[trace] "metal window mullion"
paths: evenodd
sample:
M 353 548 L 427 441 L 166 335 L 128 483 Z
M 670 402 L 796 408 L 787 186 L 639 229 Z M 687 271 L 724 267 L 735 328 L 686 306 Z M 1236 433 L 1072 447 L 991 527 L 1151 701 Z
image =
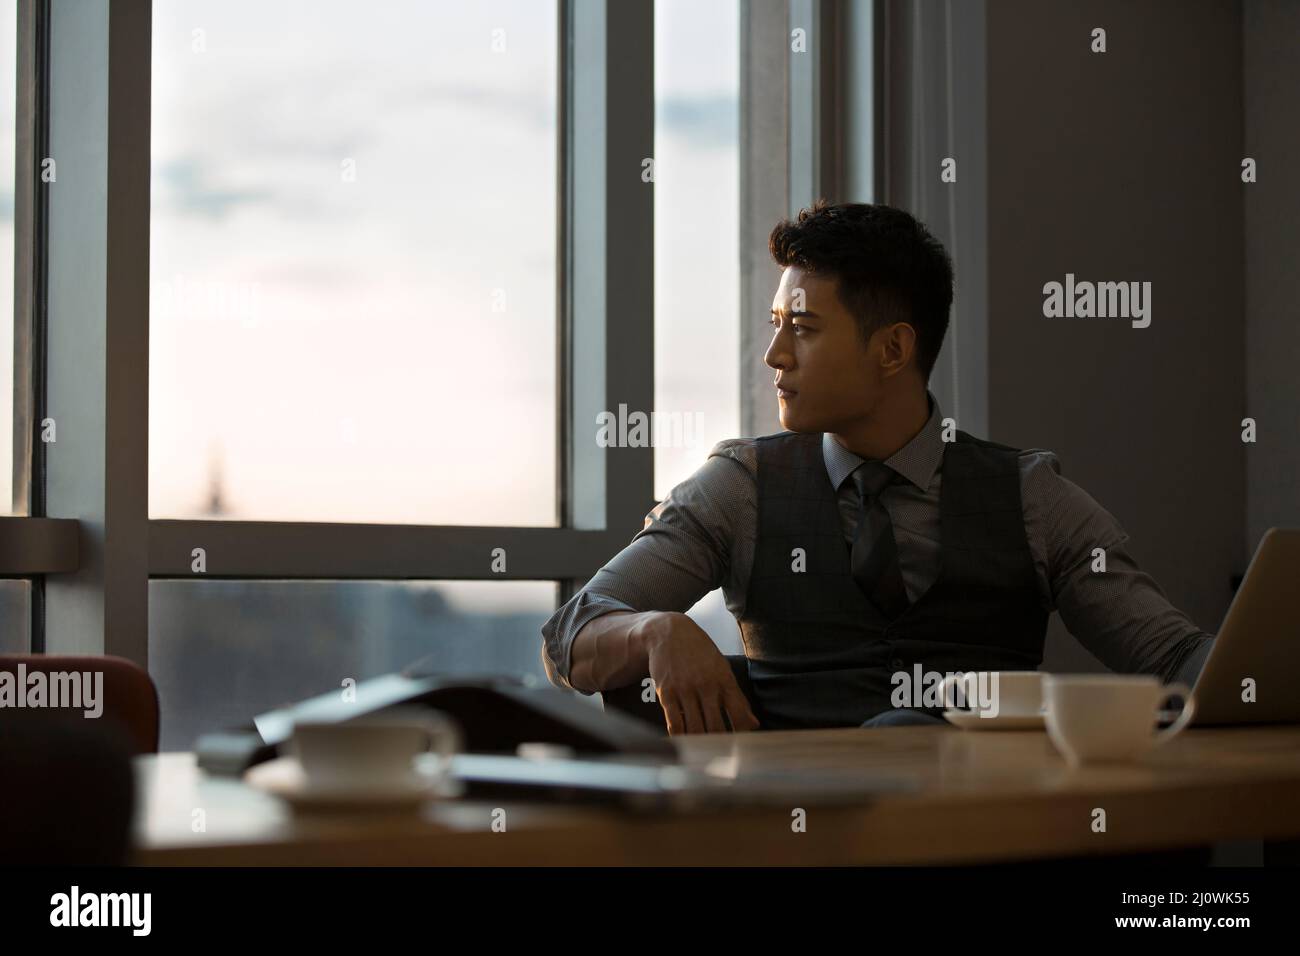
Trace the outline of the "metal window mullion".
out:
M 846 134 L 848 129 L 846 83 L 850 75 L 847 66 L 847 57 L 852 55 L 848 45 L 852 0 L 820 0 L 817 7 L 817 51 L 816 126 L 814 134 L 818 143 L 815 194 L 834 202 L 846 201 Z
M 148 666 L 148 326 L 151 16 L 151 1 L 99 3 L 92 0 L 61 0 L 51 6 L 49 152 L 55 163 L 56 180 L 46 185 L 48 208 L 48 410 L 56 428 L 56 441 L 47 446 L 47 514 L 81 520 L 82 565 L 76 572 L 46 578 L 46 651 L 115 654 Z
M 604 220 L 606 281 L 604 290 L 606 398 L 605 410 L 621 418 L 620 408 L 652 417 L 654 402 L 654 184 L 643 179 L 644 161 L 654 157 L 654 0 L 612 0 L 606 4 L 605 100 L 604 104 L 605 210 Z M 647 511 L 654 506 L 654 453 L 651 445 L 603 448 L 606 471 L 606 529 L 626 537 L 640 529 Z M 595 422 L 577 435 L 578 441 L 595 441 Z
M 740 385 L 741 435 L 751 437 L 780 431 L 770 369 L 763 363 L 771 329 L 761 317 L 766 315 L 781 272 L 768 255 L 767 238 L 776 221 L 789 214 L 791 204 L 788 79 L 791 68 L 789 14 L 786 0 L 751 0 L 741 6 L 739 185 L 740 189 L 740 302 L 742 319 L 740 337 Z
M 589 578 L 624 542 L 613 532 L 549 528 L 392 525 L 186 520 L 156 520 L 149 522 L 150 575 L 155 578 L 368 579 L 422 579 L 545 580 Z M 496 549 L 503 549 L 504 565 L 494 559 Z M 195 549 L 202 549 L 202 564 L 196 560 Z
M 48 89 L 43 70 L 47 59 L 43 54 L 48 16 L 48 0 L 18 0 L 16 43 L 16 130 L 14 177 L 13 392 L 12 514 L 43 514 L 39 483 L 34 489 L 35 423 L 39 421 L 38 398 L 38 356 L 40 312 L 42 305 L 42 244 L 38 232 L 44 228 L 43 201 L 45 193 L 39 182 L 40 157 L 47 154 L 42 118 Z
M 554 396 L 556 404 L 556 519 L 560 527 L 573 527 L 574 493 L 572 464 L 570 450 L 573 432 L 572 412 L 573 372 L 572 354 L 571 297 L 572 250 L 570 240 L 571 151 L 570 146 L 570 130 L 572 111 L 572 86 L 570 80 L 572 21 L 572 0 L 556 0 L 557 34 L 555 247 L 556 259 L 555 291 L 556 345 L 555 355 L 556 385 Z

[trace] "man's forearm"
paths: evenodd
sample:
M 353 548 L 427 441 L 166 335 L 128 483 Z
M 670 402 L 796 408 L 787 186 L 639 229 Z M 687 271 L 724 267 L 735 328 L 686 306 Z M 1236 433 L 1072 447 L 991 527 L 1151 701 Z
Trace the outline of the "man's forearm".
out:
M 620 687 L 638 682 L 649 675 L 649 648 L 662 629 L 657 625 L 665 612 L 616 611 L 596 617 L 584 624 L 573 640 L 570 653 L 569 683 L 576 689 L 591 692 Z

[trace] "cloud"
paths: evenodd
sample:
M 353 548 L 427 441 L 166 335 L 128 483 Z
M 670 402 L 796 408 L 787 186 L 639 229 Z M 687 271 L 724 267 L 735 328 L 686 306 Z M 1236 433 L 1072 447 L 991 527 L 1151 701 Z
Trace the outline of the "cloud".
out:
M 184 214 L 192 214 L 217 221 L 224 218 L 241 206 L 273 202 L 275 198 L 273 191 L 263 188 L 223 188 L 213 184 L 213 174 L 208 163 L 195 156 L 188 156 L 162 164 L 156 172 L 156 186 L 161 185 L 163 194 L 157 198 L 160 205 L 168 206 Z
M 695 97 L 670 96 L 656 101 L 656 116 L 658 125 L 669 133 L 682 136 L 701 146 L 724 147 L 735 143 L 738 136 L 739 103 L 733 95 L 711 95 Z

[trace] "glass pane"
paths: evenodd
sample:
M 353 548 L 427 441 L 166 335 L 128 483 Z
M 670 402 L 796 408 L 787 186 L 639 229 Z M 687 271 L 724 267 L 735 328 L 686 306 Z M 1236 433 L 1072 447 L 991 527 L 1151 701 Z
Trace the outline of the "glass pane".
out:
M 150 514 L 159 517 L 555 526 L 556 522 L 556 180 L 557 16 L 555 2 L 326 1 L 308 4 L 254 0 L 170 0 L 153 4 L 150 428 Z
M 675 485 L 698 468 L 715 442 L 739 436 L 739 227 L 738 218 L 739 20 L 737 0 L 700 3 L 689 0 L 660 0 L 656 3 L 655 92 L 655 411 L 668 426 L 659 430 L 655 446 L 655 496 L 660 499 Z
M 0 580 L 0 654 L 26 654 L 30 652 L 30 582 L 26 580 L 7 580 Z
M 162 750 L 191 750 L 199 733 L 247 723 L 255 714 L 340 687 L 345 677 L 361 680 L 400 670 L 416 662 L 454 674 L 532 675 L 542 684 L 547 682 L 541 659 L 541 627 L 557 607 L 557 586 L 552 582 L 512 581 L 466 581 L 448 582 L 151 580 L 149 669 L 159 689 L 162 711 Z
M 737 621 L 726 606 L 724 592 L 719 588 L 704 596 L 686 613 L 706 632 L 724 655 L 739 655 L 744 654 L 743 640 Z
M 16 38 L 17 10 L 16 0 L 0 0 L 0 514 L 13 514 L 13 394 L 14 216 L 16 125 Z

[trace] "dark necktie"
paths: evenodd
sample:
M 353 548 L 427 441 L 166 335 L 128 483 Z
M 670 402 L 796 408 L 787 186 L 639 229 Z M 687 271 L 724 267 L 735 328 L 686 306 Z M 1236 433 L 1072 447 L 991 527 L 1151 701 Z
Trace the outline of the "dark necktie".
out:
M 901 575 L 891 518 L 879 498 L 881 492 L 899 476 L 881 460 L 864 461 L 853 473 L 852 477 L 861 498 L 862 512 L 851 550 L 852 577 L 868 599 L 889 620 L 904 612 L 909 603 Z

